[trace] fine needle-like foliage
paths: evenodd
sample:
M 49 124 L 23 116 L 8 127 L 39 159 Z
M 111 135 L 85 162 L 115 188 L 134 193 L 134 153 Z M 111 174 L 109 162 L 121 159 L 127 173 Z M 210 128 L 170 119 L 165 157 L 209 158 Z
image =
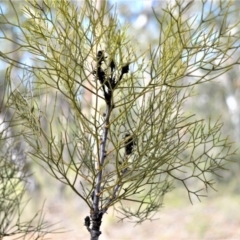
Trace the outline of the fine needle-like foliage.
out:
M 6 239 L 3 237 L 13 237 L 10 239 L 43 239 L 45 235 L 51 232 L 57 232 L 52 228 L 52 224 L 47 223 L 44 219 L 43 209 L 37 212 L 33 212 L 32 218 L 27 220 L 23 217 L 28 201 L 24 200 L 24 195 L 28 177 L 24 169 L 25 154 L 22 147 L 21 135 L 15 131 L 19 121 L 14 120 L 15 114 L 5 107 L 7 93 L 5 91 L 5 86 L 1 84 L 0 89 L 1 94 L 0 101 L 0 239 Z
M 21 123 L 19 130 L 28 146 L 28 157 L 38 162 L 55 178 L 70 187 L 89 207 L 90 215 L 85 218 L 85 224 L 91 235 L 91 239 L 98 239 L 102 218 L 111 206 L 115 207 L 121 218 L 132 219 L 139 223 L 152 217 L 162 205 L 164 195 L 172 189 L 175 181 L 180 181 L 185 187 L 190 199 L 203 196 L 202 190 L 214 187 L 213 175 L 218 175 L 218 171 L 224 169 L 227 162 L 234 153 L 228 140 L 221 136 L 222 123 L 200 120 L 184 112 L 184 104 L 193 93 L 194 86 L 215 79 L 239 63 L 239 54 L 235 54 L 239 47 L 239 32 L 234 31 L 239 22 L 230 23 L 229 16 L 234 13 L 230 1 L 220 1 L 209 3 L 202 1 L 200 13 L 192 14 L 191 9 L 195 2 L 172 2 L 159 14 L 154 12 L 159 28 L 159 34 L 156 45 L 139 51 L 134 40 L 128 37 L 128 28 L 119 24 L 115 9 L 107 9 L 104 2 L 99 10 L 92 1 L 85 0 L 80 7 L 63 0 L 58 1 L 46 0 L 40 2 L 28 0 L 24 7 L 25 20 L 18 19 L 12 23 L 1 13 L 1 39 L 15 43 L 15 51 L 24 52 L 30 60 L 19 62 L 12 58 L 12 52 L 0 52 L 1 59 L 11 64 L 6 73 L 9 94 L 8 106 L 15 111 L 15 119 Z M 5 34 L 2 25 L 17 28 L 17 37 L 13 39 Z M 21 81 L 17 83 L 12 74 L 13 70 L 18 70 Z M 11 2 L 13 10 L 15 2 Z

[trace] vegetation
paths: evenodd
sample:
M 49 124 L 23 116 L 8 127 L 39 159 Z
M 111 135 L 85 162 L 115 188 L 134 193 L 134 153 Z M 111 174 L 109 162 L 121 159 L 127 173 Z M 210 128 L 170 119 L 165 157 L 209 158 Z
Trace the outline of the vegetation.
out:
M 27 181 L 29 177 L 24 169 L 26 166 L 26 158 L 23 147 L 21 136 L 18 132 L 14 131 L 14 128 L 21 126 L 16 126 L 17 122 L 12 118 L 16 115 L 8 109 L 4 107 L 5 97 L 6 97 L 5 86 L 1 86 L 0 90 L 1 92 L 1 102 L 0 107 L 1 111 L 0 134 L 0 239 L 3 239 L 4 237 L 13 236 L 17 239 L 38 239 L 43 237 L 54 230 L 50 228 L 53 226 L 44 220 L 44 215 L 42 210 L 38 211 L 30 220 L 26 220 L 24 217 L 25 208 L 28 202 L 24 202 L 24 193 L 25 195 Z
M 175 182 L 180 181 L 186 189 L 190 200 L 204 196 L 203 189 L 214 188 L 213 176 L 222 170 L 235 152 L 227 138 L 221 136 L 221 123 L 200 119 L 184 111 L 184 106 L 194 93 L 194 87 L 217 78 L 239 63 L 239 42 L 238 22 L 231 23 L 229 17 L 233 12 L 231 2 L 219 1 L 217 8 L 205 7 L 208 3 L 203 0 L 201 13 L 187 17 L 194 3 L 177 1 L 168 5 L 160 15 L 153 11 L 158 24 L 159 35 L 154 46 L 150 45 L 140 51 L 136 46 L 135 40 L 129 37 L 129 29 L 119 23 L 116 13 L 104 3 L 99 7 L 91 1 L 85 1 L 79 8 L 68 1 L 29 1 L 24 6 L 25 20 L 19 18 L 13 2 L 9 2 L 16 15 L 16 21 L 10 21 L 1 11 L 1 39 L 15 45 L 14 51 L 8 52 L 0 51 L 0 58 L 10 64 L 6 72 L 7 97 L 6 106 L 13 112 L 11 120 L 12 126 L 25 143 L 28 158 L 41 164 L 47 172 L 59 181 L 69 187 L 84 201 L 90 212 L 84 223 L 90 234 L 92 239 L 99 239 L 102 218 L 111 206 L 115 208 L 121 219 L 130 219 L 139 223 L 152 217 L 161 208 L 165 194 L 172 190 Z M 17 61 L 12 55 L 23 51 L 28 60 Z M 13 28 L 18 37 L 9 36 L 5 31 L 6 26 Z M 14 77 L 14 71 L 18 71 L 20 81 Z

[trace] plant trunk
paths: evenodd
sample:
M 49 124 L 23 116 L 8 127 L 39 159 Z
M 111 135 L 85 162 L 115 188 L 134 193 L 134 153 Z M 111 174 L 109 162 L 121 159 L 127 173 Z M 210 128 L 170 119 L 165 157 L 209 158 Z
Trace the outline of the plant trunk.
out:
M 100 228 L 102 222 L 102 218 L 103 214 L 98 212 L 97 213 L 93 212 L 90 217 L 91 217 L 92 223 L 92 228 L 90 230 L 91 240 L 98 240 L 101 233 Z

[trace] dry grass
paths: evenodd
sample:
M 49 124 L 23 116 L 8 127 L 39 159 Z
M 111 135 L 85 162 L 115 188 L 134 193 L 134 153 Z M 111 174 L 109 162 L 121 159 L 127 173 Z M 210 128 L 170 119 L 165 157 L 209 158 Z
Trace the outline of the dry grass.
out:
M 240 207 L 239 209 L 240 196 L 231 194 L 224 190 L 218 193 L 212 193 L 210 197 L 205 199 L 200 203 L 195 203 L 191 205 L 188 200 L 186 194 L 183 190 L 176 190 L 167 195 L 165 199 L 165 206 L 157 215 L 158 220 L 151 222 L 146 222 L 141 225 L 135 226 L 127 221 L 123 223 L 119 222 L 111 210 L 103 219 L 101 240 L 134 240 L 132 239 L 144 240 L 148 239 L 155 240 L 176 240 L 185 239 L 194 240 L 231 239 L 235 240 L 240 239 L 240 230 L 239 226 L 240 220 Z M 57 226 L 65 227 L 66 233 L 49 235 L 45 238 L 60 240 L 80 240 L 91 239 L 83 224 L 83 219 L 88 213 L 82 204 L 76 200 L 64 200 L 51 202 L 47 202 L 45 207 L 46 211 L 46 218 L 52 222 L 57 222 L 61 221 Z M 3 240 L 8 240 L 11 238 L 6 238 Z

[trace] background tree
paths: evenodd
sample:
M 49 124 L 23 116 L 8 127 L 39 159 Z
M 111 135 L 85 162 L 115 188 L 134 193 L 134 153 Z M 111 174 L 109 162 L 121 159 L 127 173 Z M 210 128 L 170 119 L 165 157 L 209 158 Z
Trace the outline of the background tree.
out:
M 149 218 L 161 207 L 164 195 L 172 189 L 174 181 L 180 181 L 185 187 L 191 200 L 194 196 L 198 198 L 203 194 L 199 191 L 213 186 L 212 175 L 217 175 L 234 152 L 228 140 L 220 135 L 222 125 L 218 122 L 204 122 L 183 111 L 183 107 L 187 99 L 193 95 L 193 86 L 218 78 L 240 61 L 234 53 L 238 50 L 239 32 L 232 34 L 238 24 L 231 25 L 228 18 L 229 14 L 232 10 L 230 3 L 219 2 L 219 8 L 205 12 L 205 2 L 202 3 L 202 14 L 185 18 L 185 13 L 190 10 L 193 2 L 169 4 L 160 17 L 154 12 L 160 31 L 156 47 L 149 47 L 140 51 L 134 48 L 135 42 L 128 37 L 128 28 L 119 24 L 116 14 L 103 4 L 99 10 L 90 2 L 86 1 L 80 10 L 67 1 L 44 1 L 40 3 L 30 0 L 24 9 L 26 18 L 22 23 L 18 18 L 16 23 L 10 22 L 2 12 L 3 24 L 17 27 L 22 35 L 20 41 L 7 36 L 2 28 L 3 38 L 17 45 L 16 49 L 31 54 L 30 63 L 22 62 L 12 58 L 11 53 L 1 52 L 1 58 L 11 64 L 7 76 L 9 91 L 8 106 L 16 111 L 15 117 L 20 121 L 22 126 L 19 130 L 28 145 L 29 158 L 41 162 L 47 171 L 58 180 L 68 186 L 86 203 L 90 210 L 90 216 L 85 217 L 85 224 L 91 235 L 91 239 L 98 239 L 102 217 L 112 205 L 125 218 L 133 218 L 139 223 Z M 11 75 L 12 67 L 23 69 L 18 86 Z M 212 22 L 212 17 L 219 18 L 220 26 Z M 92 93 L 92 101 L 85 97 L 87 92 Z M 132 201 L 135 207 L 129 206 Z M 87 107 L 92 110 L 84 111 Z
M 17 239 L 42 239 L 47 234 L 54 231 L 50 228 L 52 224 L 48 224 L 44 219 L 44 215 L 42 210 L 35 213 L 31 220 L 27 219 L 23 216 L 26 209 L 25 208 L 28 202 L 25 202 L 24 198 L 28 177 L 24 170 L 25 154 L 22 145 L 21 135 L 13 130 L 18 126 L 18 121 L 15 117 L 15 114 L 9 109 L 5 107 L 7 91 L 6 85 L 0 85 L 1 98 L 0 101 L 0 239 L 11 236 Z

